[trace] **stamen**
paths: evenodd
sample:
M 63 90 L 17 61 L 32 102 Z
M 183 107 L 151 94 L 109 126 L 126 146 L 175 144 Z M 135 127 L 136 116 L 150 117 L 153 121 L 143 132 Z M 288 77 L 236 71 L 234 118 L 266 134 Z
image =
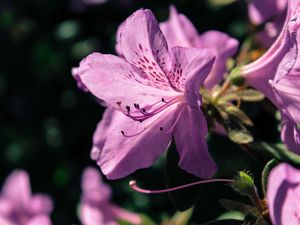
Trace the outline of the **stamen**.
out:
M 136 133 L 129 135 L 125 134 L 124 130 L 123 132 L 122 130 L 121 132 L 124 137 L 133 137 L 138 135 L 144 132 L 147 128 L 142 129 L 144 130 L 139 131 Z
M 161 100 L 150 105 L 147 105 L 142 108 L 140 108 L 140 105 L 136 103 L 133 104 L 134 106 L 138 111 L 132 110 L 130 113 L 130 106 L 127 105 L 125 108 L 126 108 L 126 111 L 122 111 L 124 114 L 134 120 L 138 121 L 145 120 L 157 114 L 166 109 L 175 103 L 184 101 L 184 97 L 181 95 L 174 97 L 167 101 L 163 98 Z
M 160 127 L 160 131 L 163 131 L 163 127 Z
M 149 190 L 138 187 L 135 180 L 131 180 L 129 183 L 129 186 L 134 190 L 141 193 L 148 194 L 154 194 L 165 193 L 174 191 L 186 188 L 193 186 L 198 185 L 209 183 L 221 182 L 228 183 L 233 183 L 234 181 L 235 180 L 227 179 L 211 179 L 209 180 L 204 180 L 191 183 L 170 188 L 161 190 Z

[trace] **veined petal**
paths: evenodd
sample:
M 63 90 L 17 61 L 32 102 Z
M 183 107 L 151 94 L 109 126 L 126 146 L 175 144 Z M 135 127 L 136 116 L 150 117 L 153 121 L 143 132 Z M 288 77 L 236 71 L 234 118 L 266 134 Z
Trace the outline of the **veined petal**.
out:
M 250 63 L 242 69 L 241 73 L 245 75 L 246 80 L 249 85 L 263 92 L 274 104 L 278 106 L 278 104 L 274 94 L 272 86 L 270 85 L 270 81 L 275 80 L 276 77 L 278 77 L 277 80 L 281 77 L 286 76 L 292 69 L 296 61 L 294 53 L 296 47 L 295 42 L 294 35 L 290 35 L 289 33 L 285 33 L 281 44 L 275 43 L 277 50 L 271 47 L 272 55 L 270 52 L 266 52 L 267 56 L 260 59 L 257 59 L 262 63 L 260 64 L 257 62 L 253 62 L 252 67 Z M 278 67 L 279 64 L 285 67 Z M 288 62 L 288 64 L 281 63 L 283 62 Z
M 268 181 L 267 196 L 269 211 L 271 219 L 273 224 L 276 225 L 290 224 L 299 224 L 300 212 L 300 176 L 300 172 L 288 164 L 282 163 L 273 169 L 270 174 Z
M 204 178 L 210 178 L 215 173 L 217 169 L 216 165 L 209 154 L 207 145 L 206 141 L 207 129 L 207 125 L 205 117 L 203 115 L 201 110 L 194 109 L 187 107 L 182 115 L 176 125 L 176 129 L 174 135 L 176 146 L 180 156 L 179 166 L 183 169 L 199 177 Z
M 89 204 L 85 203 L 81 203 L 80 206 L 80 219 L 83 225 L 118 225 L 118 224 L 116 220 L 110 212 L 106 210 L 104 205 L 101 206 L 103 207 L 94 207 Z
M 93 147 L 91 151 L 90 155 L 92 159 L 97 161 L 99 159 L 101 152 L 102 149 L 109 133 L 112 128 L 113 130 L 113 128 L 112 124 L 117 123 L 118 119 L 122 119 L 124 117 L 118 117 L 116 111 L 113 107 L 108 107 L 103 114 L 101 121 L 98 124 L 93 136 Z
M 197 31 L 191 22 L 185 15 L 181 14 L 179 14 L 174 6 L 170 6 L 170 16 L 168 20 L 168 21 L 160 23 L 159 25 L 167 41 L 170 48 L 173 47 L 177 46 L 188 47 L 194 47 L 194 43 L 198 36 L 198 32 Z
M 215 85 L 219 83 L 224 77 L 226 70 L 226 63 L 229 57 L 232 57 L 237 51 L 239 44 L 237 40 L 233 38 L 222 32 L 211 30 L 202 34 L 197 38 L 196 47 L 198 48 L 202 48 L 211 50 L 216 57 L 215 63 L 214 64 L 212 70 L 204 82 L 204 86 L 209 89 L 210 89 Z
M 150 83 L 154 86 L 163 89 L 170 90 L 168 80 L 165 74 L 170 70 L 171 63 L 168 51 L 167 43 L 160 29 L 157 21 L 153 14 L 150 10 L 143 10 L 141 9 L 132 14 L 122 25 L 119 32 L 118 39 L 119 47 L 125 59 L 130 63 L 141 69 L 147 77 Z
M 153 87 L 146 76 L 139 71 L 136 67 L 131 65 L 121 58 L 111 55 L 103 55 L 99 53 L 93 53 L 81 62 L 78 71 L 81 80 L 88 89 L 93 94 L 98 98 L 103 100 L 111 106 L 127 114 L 130 114 L 134 116 L 141 115 L 141 108 L 150 107 L 152 104 L 159 103 L 163 105 L 162 98 L 168 99 L 168 97 L 178 95 L 175 91 L 166 91 Z M 137 104 L 140 107 L 136 107 Z
M 300 154 L 300 131 L 297 126 L 297 125 L 293 120 L 283 113 L 281 115 L 282 119 L 281 128 L 281 137 L 283 141 L 286 145 L 288 149 L 298 154 Z
M 299 123 L 300 121 L 300 94 L 299 90 L 300 86 L 300 77 L 295 79 L 291 79 L 288 75 L 286 77 L 282 79 L 277 83 L 274 84 L 275 94 L 279 102 L 279 104 L 283 107 L 282 110 L 287 110 L 295 122 Z
M 161 154 L 168 146 L 172 136 L 173 126 L 176 122 L 176 120 L 184 106 L 175 104 L 164 111 L 142 122 L 135 121 L 116 111 L 117 115 L 124 118 L 116 124 L 112 124 L 113 128 L 108 136 L 98 161 L 98 164 L 105 175 L 110 179 L 117 179 L 128 175 L 138 169 L 149 167 Z
M 299 153 L 299 130 L 297 125 L 300 121 L 299 111 L 300 107 L 300 95 L 297 93 L 300 86 L 299 78 L 300 72 L 299 59 L 300 23 L 300 18 L 299 14 L 300 10 L 300 1 L 288 0 L 286 20 L 281 33 L 275 42 L 267 52 L 260 58 L 254 62 L 242 68 L 241 72 L 246 78 L 248 84 L 263 92 L 274 104 L 281 111 L 282 117 L 282 132 L 281 137 L 290 150 Z
M 11 173 L 11 174 L 6 180 L 4 185 L 3 186 L 2 191 L 2 195 L 3 197 L 8 199 L 12 202 L 14 203 L 15 207 L 19 208 L 26 209 L 29 203 L 31 196 L 31 190 L 29 178 L 28 174 L 24 171 L 20 170 L 16 170 Z
M 195 107 L 200 107 L 201 98 L 199 92 L 200 87 L 210 72 L 212 68 L 215 58 L 209 50 L 198 49 L 194 48 L 174 47 L 171 52 L 173 65 L 172 69 L 168 76 L 171 84 L 177 89 L 184 90 L 187 101 L 190 106 Z

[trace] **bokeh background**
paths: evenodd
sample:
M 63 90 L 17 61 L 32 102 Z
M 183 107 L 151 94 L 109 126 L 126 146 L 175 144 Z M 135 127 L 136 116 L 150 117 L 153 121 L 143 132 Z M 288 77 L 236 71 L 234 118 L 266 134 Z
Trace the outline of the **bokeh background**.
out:
M 54 225 L 80 224 L 77 215 L 77 208 L 80 197 L 80 180 L 83 169 L 88 166 L 97 166 L 89 157 L 93 132 L 104 110 L 91 95 L 81 92 L 77 87 L 70 73 L 72 67 L 77 66 L 82 58 L 95 51 L 114 54 L 115 34 L 118 25 L 138 8 L 150 8 L 161 22 L 168 18 L 170 5 L 174 4 L 180 12 L 188 16 L 200 33 L 210 29 L 214 29 L 226 32 L 241 41 L 245 40 L 247 33 L 251 27 L 248 20 L 246 1 L 241 0 L 226 6 L 216 6 L 217 0 L 178 0 L 174 1 L 160 0 L 98 0 L 100 4 L 88 4 L 82 0 L 0 0 L 0 47 L 1 51 L 0 70 L 0 184 L 15 167 L 27 170 L 31 177 L 33 192 L 45 192 L 51 195 L 55 203 L 55 207 L 52 217 Z M 163 156 L 152 168 L 139 171 L 127 178 L 115 181 L 107 181 L 113 188 L 113 202 L 129 210 L 147 214 L 159 222 L 176 211 L 174 205 L 167 194 L 147 196 L 135 192 L 129 189 L 127 184 L 130 179 L 136 179 L 140 185 L 149 188 L 165 188 L 165 157 Z M 262 165 L 258 160 L 224 138 L 211 135 L 208 139 L 211 151 L 219 166 L 220 170 L 217 176 L 230 177 L 238 170 L 250 170 L 258 184 Z M 193 218 L 194 223 L 203 223 L 217 217 L 224 211 L 218 203 L 218 198 L 238 198 L 228 186 L 217 184 L 212 184 L 199 189 L 198 201 Z M 274 141 L 278 139 L 277 123 L 272 116 L 273 110 L 263 103 L 257 106 L 245 105 L 257 126 L 255 133 L 256 138 Z

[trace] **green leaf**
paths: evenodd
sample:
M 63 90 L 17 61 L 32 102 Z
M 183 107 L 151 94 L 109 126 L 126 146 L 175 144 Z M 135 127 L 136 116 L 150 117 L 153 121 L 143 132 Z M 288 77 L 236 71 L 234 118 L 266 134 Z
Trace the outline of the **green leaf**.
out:
M 228 5 L 233 3 L 237 1 L 238 0 L 208 0 L 209 4 L 212 6 L 216 7 L 220 7 Z
M 227 131 L 228 135 L 229 138 L 234 142 L 238 144 L 245 144 L 249 143 L 253 141 L 253 137 L 251 133 L 247 130 L 247 128 L 240 123 L 240 122 L 235 119 L 230 118 L 228 121 L 225 125 L 225 130 Z
M 178 212 L 169 220 L 162 224 L 165 225 L 187 225 L 192 215 L 193 211 L 192 207 L 191 209 L 187 210 L 183 212 Z
M 222 207 L 230 211 L 237 211 L 243 214 L 243 215 L 252 214 L 259 214 L 259 212 L 257 208 L 253 206 L 246 204 L 242 202 L 239 202 L 227 199 L 220 199 L 219 201 Z
M 199 92 L 201 95 L 204 101 L 208 103 L 212 101 L 212 97 L 210 92 L 204 87 L 201 87 Z
M 229 219 L 227 220 L 215 220 L 201 225 L 242 225 L 245 223 L 241 220 Z
M 172 187 L 181 185 L 201 180 L 199 178 L 185 171 L 178 167 L 179 157 L 176 149 L 173 143 L 167 153 L 166 170 L 165 169 L 166 179 L 166 183 L 168 187 Z M 199 185 L 194 187 L 188 188 L 176 191 L 170 192 L 168 193 L 171 200 L 176 209 L 181 212 L 186 210 L 192 207 L 196 203 L 200 189 Z
M 230 106 L 225 107 L 225 111 L 231 115 L 237 118 L 239 121 L 248 126 L 253 126 L 253 124 L 250 118 L 241 110 L 237 107 L 233 105 L 228 105 Z
M 233 107 L 231 107 L 231 114 L 226 111 L 226 107 L 223 105 L 218 105 L 220 106 L 215 107 L 215 118 L 218 122 L 222 124 L 227 133 L 229 138 L 234 142 L 240 144 L 245 144 L 249 143 L 253 141 L 253 136 L 243 124 L 237 116 L 235 115 L 238 115 L 243 118 L 245 123 L 249 123 L 245 117 L 248 117 L 241 112 L 237 112 L 239 111 Z
M 261 101 L 264 99 L 264 95 L 260 92 L 256 90 L 252 89 L 244 89 L 246 90 L 242 90 L 238 92 L 238 96 L 240 97 L 242 101 L 254 102 Z
M 158 225 L 156 223 L 152 221 L 149 217 L 143 214 L 140 214 L 141 220 L 141 224 L 139 225 Z
M 235 211 L 229 211 L 227 212 L 226 212 L 220 215 L 217 219 L 220 220 L 232 219 L 235 220 L 244 220 L 244 216 L 241 212 Z
M 251 144 L 250 147 L 258 149 L 262 149 L 260 150 L 265 151 L 268 153 L 273 157 L 279 161 L 281 162 L 285 162 L 289 163 L 298 168 L 300 168 L 300 156 L 290 151 L 282 144 L 272 144 L 264 142 L 257 142 Z
M 270 172 L 276 165 L 278 165 L 279 162 L 275 159 L 273 159 L 269 161 L 265 166 L 262 172 L 262 187 L 264 195 L 264 196 L 266 195 L 266 191 L 267 187 L 268 179 Z

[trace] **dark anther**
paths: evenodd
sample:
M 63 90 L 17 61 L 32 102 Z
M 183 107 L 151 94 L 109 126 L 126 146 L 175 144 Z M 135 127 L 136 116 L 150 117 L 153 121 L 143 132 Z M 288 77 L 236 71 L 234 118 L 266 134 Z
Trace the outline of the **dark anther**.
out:
M 130 106 L 126 106 L 126 109 L 129 114 L 130 111 Z
M 146 111 L 143 107 L 142 111 L 145 113 L 146 113 Z
M 165 99 L 163 98 L 160 100 L 163 102 L 165 102 Z
M 163 131 L 163 127 L 160 127 L 160 131 Z
M 125 134 L 123 130 L 121 131 L 122 135 L 126 135 Z
M 139 104 L 134 103 L 134 107 L 137 109 L 139 109 Z
M 144 120 L 139 120 L 140 123 L 144 122 L 142 121 Z
M 120 106 L 121 105 L 121 101 L 117 101 L 116 104 Z

